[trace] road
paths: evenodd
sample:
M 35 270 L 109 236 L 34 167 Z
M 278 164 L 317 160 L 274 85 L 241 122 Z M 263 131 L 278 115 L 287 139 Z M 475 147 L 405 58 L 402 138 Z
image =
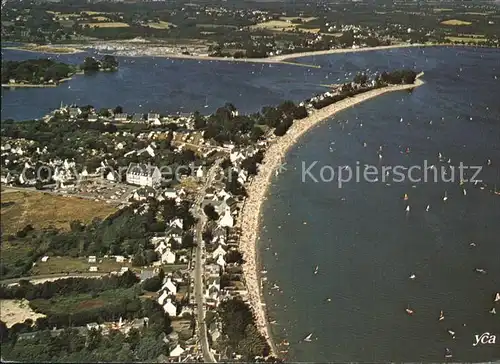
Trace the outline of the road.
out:
M 0 281 L 0 285 L 6 285 L 10 284 L 17 283 L 21 280 L 26 280 L 31 282 L 41 280 L 51 280 L 71 278 L 98 278 L 102 276 L 108 275 L 108 273 L 93 273 L 89 272 L 87 273 L 70 273 L 68 274 L 64 273 L 37 275 L 14 278 L 2 280 Z
M 203 256 L 205 253 L 205 248 L 202 236 L 203 229 L 206 222 L 206 218 L 201 206 L 206 190 L 212 183 L 222 159 L 218 159 L 207 173 L 206 180 L 195 201 L 193 207 L 193 214 L 198 220 L 195 230 L 196 231 L 195 240 L 197 244 L 195 255 L 194 283 L 195 283 L 194 291 L 196 306 L 196 316 L 199 341 L 202 349 L 203 357 L 204 362 L 216 362 L 216 361 L 209 347 L 207 330 L 205 318 L 204 282 L 203 278 L 204 274 L 204 261 Z

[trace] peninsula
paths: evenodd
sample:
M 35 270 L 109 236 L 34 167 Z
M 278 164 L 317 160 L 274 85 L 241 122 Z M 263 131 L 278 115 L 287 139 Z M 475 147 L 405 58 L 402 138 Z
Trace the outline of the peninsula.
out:
M 340 100 L 311 113 L 310 115 L 294 124 L 283 137 L 275 139 L 269 146 L 266 152 L 262 163 L 259 168 L 259 172 L 249 184 L 247 188 L 248 195 L 243 206 L 241 214 L 241 230 L 240 249 L 243 254 L 245 261 L 243 268 L 245 279 L 249 293 L 249 300 L 254 310 L 257 326 L 268 342 L 274 353 L 278 352 L 275 344 L 272 340 L 269 326 L 267 321 L 262 294 L 260 287 L 258 253 L 257 247 L 260 228 L 259 224 L 262 204 L 265 200 L 267 192 L 273 176 L 282 163 L 283 159 L 290 148 L 299 141 L 301 136 L 322 121 L 345 109 L 389 92 L 409 90 L 419 86 L 424 83 L 420 78 L 424 73 L 419 73 L 412 83 L 387 85 L 383 87 L 369 90 L 351 97 L 344 98 Z
M 93 57 L 86 57 L 82 65 L 77 66 L 55 61 L 47 58 L 39 59 L 30 59 L 22 61 L 3 61 L 1 72 L 2 87 L 8 88 L 25 87 L 55 87 L 65 81 L 70 80 L 73 75 L 80 73 L 84 73 L 100 71 L 115 71 L 118 67 L 118 62 L 114 56 L 106 55 L 99 61 Z

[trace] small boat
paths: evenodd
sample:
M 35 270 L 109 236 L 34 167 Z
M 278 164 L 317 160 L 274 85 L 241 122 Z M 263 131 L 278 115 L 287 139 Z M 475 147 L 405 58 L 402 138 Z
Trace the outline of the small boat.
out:
M 452 358 L 452 354 L 450 349 L 446 348 L 445 351 L 445 358 Z
M 319 268 L 319 266 L 316 266 L 314 272 L 315 276 L 318 272 Z
M 447 330 L 448 333 L 453 337 L 455 337 L 455 332 L 451 330 Z
M 408 194 L 405 193 L 404 197 L 404 201 L 407 201 L 408 199 Z
M 311 333 L 305 337 L 304 340 L 306 342 L 310 342 L 312 341 L 311 337 L 312 339 L 312 333 Z
M 463 193 L 465 197 L 467 194 L 466 189 L 463 189 Z
M 442 310 L 440 312 L 439 321 L 445 320 L 444 319 L 444 314 Z
M 405 310 L 407 314 L 411 316 L 412 315 L 414 314 L 414 311 L 408 307 L 405 309 Z
M 480 268 L 475 268 L 474 271 L 481 274 L 485 274 L 488 272 L 484 269 Z
M 406 212 L 410 212 L 410 207 L 409 204 L 406 208 Z
M 426 212 L 428 212 L 430 208 L 430 205 L 427 205 L 426 210 Z
M 496 314 L 496 310 L 494 306 L 489 312 L 489 313 L 494 314 Z
M 493 191 L 495 195 L 500 195 L 500 191 L 497 191 L 496 185 L 495 184 L 494 190 L 495 191 Z
M 497 292 L 495 296 L 494 302 L 499 302 L 500 300 L 500 292 Z
M 443 198 L 443 201 L 447 201 L 448 198 L 447 193 L 446 191 L 445 194 Z
M 409 278 L 413 280 L 414 278 L 415 280 L 416 276 L 415 274 L 411 274 Z

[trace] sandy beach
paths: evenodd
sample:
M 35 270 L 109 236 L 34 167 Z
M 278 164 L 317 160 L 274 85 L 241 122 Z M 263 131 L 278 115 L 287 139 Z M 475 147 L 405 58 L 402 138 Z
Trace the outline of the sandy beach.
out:
M 27 45 L 17 46 L 12 46 L 4 47 L 3 49 L 17 50 L 36 53 L 62 54 L 75 54 L 84 52 L 86 51 L 81 49 L 70 47 L 44 46 L 42 45 L 28 44 Z
M 271 332 L 268 322 L 260 285 L 258 253 L 257 244 L 260 230 L 261 208 L 272 180 L 273 175 L 282 162 L 288 150 L 299 140 L 302 135 L 322 121 L 338 112 L 367 100 L 374 98 L 388 92 L 407 90 L 420 86 L 424 83 L 420 78 L 421 73 L 414 84 L 404 85 L 393 85 L 373 90 L 348 98 L 315 111 L 306 118 L 301 120 L 295 121 L 293 125 L 284 136 L 276 138 L 267 149 L 263 162 L 256 177 L 251 181 L 247 187 L 248 196 L 241 211 L 240 225 L 241 229 L 240 250 L 244 257 L 243 273 L 248 291 L 249 302 L 254 312 L 258 329 L 267 340 L 271 348 L 271 354 L 277 356 L 278 351 L 271 337 Z

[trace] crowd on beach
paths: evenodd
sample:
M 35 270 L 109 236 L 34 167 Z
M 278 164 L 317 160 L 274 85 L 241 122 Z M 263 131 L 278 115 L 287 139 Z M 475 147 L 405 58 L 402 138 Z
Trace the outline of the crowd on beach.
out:
M 265 154 L 263 162 L 259 167 L 259 171 L 247 187 L 248 196 L 242 209 L 240 226 L 242 232 L 240 240 L 240 250 L 244 257 L 243 271 L 248 292 L 249 302 L 255 315 L 256 325 L 270 345 L 272 353 L 276 355 L 276 348 L 272 340 L 262 297 L 259 278 L 259 268 L 257 258 L 257 247 L 261 207 L 264 200 L 273 175 L 281 165 L 284 157 L 291 146 L 296 143 L 303 134 L 320 122 L 340 111 L 372 98 L 388 92 L 411 89 L 422 85 L 423 81 L 417 78 L 414 84 L 394 85 L 376 89 L 348 98 L 312 112 L 309 116 L 299 121 L 296 121 L 284 136 L 275 139 L 271 144 Z

